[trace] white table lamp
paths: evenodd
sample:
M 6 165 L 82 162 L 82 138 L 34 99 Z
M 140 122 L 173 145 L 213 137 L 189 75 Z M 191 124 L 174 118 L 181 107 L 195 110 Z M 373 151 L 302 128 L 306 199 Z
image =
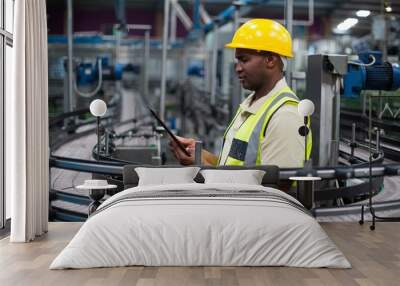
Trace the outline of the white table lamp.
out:
M 97 135 L 97 160 L 100 160 L 100 118 L 105 114 L 107 110 L 107 106 L 105 102 L 104 101 L 99 99 L 96 99 L 92 101 L 90 105 L 90 111 L 92 115 L 96 117 L 97 121 L 97 127 L 96 131 Z
M 298 107 L 298 113 L 302 116 L 304 117 L 304 126 L 300 127 L 299 130 L 299 134 L 305 138 L 305 144 L 304 161 L 306 165 L 307 159 L 307 136 L 310 131 L 308 127 L 307 128 L 308 121 L 308 117 L 310 116 L 314 113 L 315 107 L 313 102 L 312 101 L 308 99 L 304 99 L 299 102 Z

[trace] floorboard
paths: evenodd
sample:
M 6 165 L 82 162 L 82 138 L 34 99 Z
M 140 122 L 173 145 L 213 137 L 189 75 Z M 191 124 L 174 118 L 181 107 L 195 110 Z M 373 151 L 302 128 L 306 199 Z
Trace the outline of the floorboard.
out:
M 81 223 L 62 223 L 58 222 L 49 224 L 49 233 L 30 243 L 10 243 L 8 238 L 0 239 L 0 285 L 4 286 L 31 285 L 65 285 L 69 286 L 78 285 L 113 285 L 162 286 L 197 285 L 202 286 L 217 285 L 242 286 L 283 285 L 369 285 L 386 286 L 399 285 L 398 273 L 400 272 L 400 223 L 378 223 L 376 231 L 370 231 L 368 224 L 361 226 L 356 223 L 325 223 L 321 224 L 330 237 L 344 253 L 352 264 L 353 268 L 348 270 L 338 269 L 315 269 L 280 267 L 132 267 L 107 268 L 78 270 L 48 270 L 49 265 L 56 256 L 66 245 L 82 225 Z

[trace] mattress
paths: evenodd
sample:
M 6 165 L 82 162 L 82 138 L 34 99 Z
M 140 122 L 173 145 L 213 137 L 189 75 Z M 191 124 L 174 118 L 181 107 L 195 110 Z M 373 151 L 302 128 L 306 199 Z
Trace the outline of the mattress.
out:
M 135 187 L 121 192 L 106 200 L 90 218 L 85 222 L 72 240 L 50 265 L 50 269 L 112 267 L 138 265 L 151 266 L 277 266 L 351 268 L 350 264 L 343 254 L 330 239 L 318 223 L 300 203 L 290 196 L 276 189 L 254 185 L 226 184 L 193 184 L 164 185 Z

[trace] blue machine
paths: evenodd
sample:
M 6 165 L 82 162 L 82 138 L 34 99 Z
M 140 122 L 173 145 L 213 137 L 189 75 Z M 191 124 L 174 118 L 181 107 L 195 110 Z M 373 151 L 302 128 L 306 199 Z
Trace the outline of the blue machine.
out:
M 187 75 L 191 76 L 200 77 L 204 77 L 205 74 L 204 61 L 203 61 L 199 59 L 192 59 L 188 65 L 187 71 Z
M 79 86 L 83 86 L 90 85 L 98 80 L 98 67 L 97 62 L 94 66 L 92 62 L 83 62 L 78 65 L 77 70 L 77 83 Z
M 344 78 L 344 96 L 350 98 L 357 98 L 362 90 L 395 90 L 400 88 L 400 69 L 398 65 L 394 65 L 388 62 L 382 62 L 382 53 L 379 51 L 370 51 L 370 52 L 359 53 L 359 61 L 348 63 L 348 71 Z
M 122 75 L 125 65 L 121 64 L 116 64 L 114 67 L 109 64 L 109 59 L 106 57 L 101 57 L 96 60 L 95 64 L 91 62 L 83 62 L 78 65 L 76 69 L 77 85 L 81 86 L 85 86 L 94 84 L 94 83 L 98 82 L 99 78 L 99 64 L 101 61 L 101 65 L 102 79 L 105 80 L 122 80 Z

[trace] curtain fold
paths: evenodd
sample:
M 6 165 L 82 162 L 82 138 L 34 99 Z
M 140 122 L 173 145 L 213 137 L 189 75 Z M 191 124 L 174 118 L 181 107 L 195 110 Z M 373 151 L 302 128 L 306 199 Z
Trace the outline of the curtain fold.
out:
M 14 60 L 13 83 L 13 93 L 6 100 L 7 111 L 6 116 L 6 164 L 7 168 L 6 175 L 6 187 L 11 188 L 11 233 L 10 242 L 28 242 L 48 231 L 48 193 L 49 189 L 48 142 L 48 71 L 46 5 L 46 0 L 21 0 L 15 2 L 14 28 L 15 26 L 13 54 Z

